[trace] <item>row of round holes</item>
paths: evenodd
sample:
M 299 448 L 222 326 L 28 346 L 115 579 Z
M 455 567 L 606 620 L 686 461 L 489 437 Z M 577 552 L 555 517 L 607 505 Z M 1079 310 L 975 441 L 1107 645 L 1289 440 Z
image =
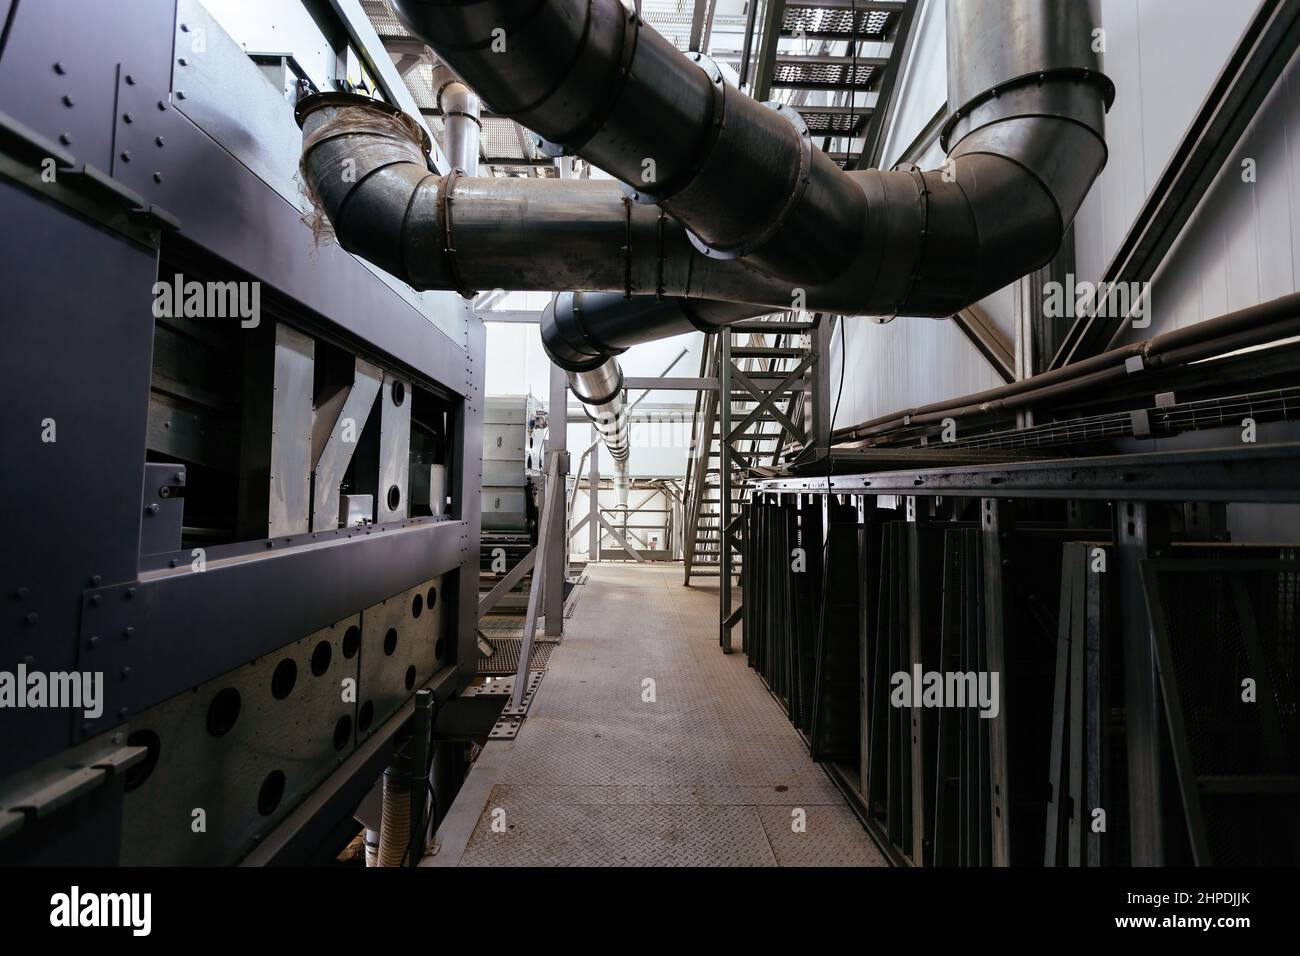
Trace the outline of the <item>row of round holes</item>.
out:
M 242 697 L 235 688 L 227 687 L 218 692 L 209 706 L 206 729 L 214 736 L 222 736 L 232 730 L 242 708 Z M 140 730 L 129 735 L 128 745 L 146 747 L 146 758 L 128 771 L 124 789 L 132 791 L 144 783 L 158 763 L 161 744 L 158 734 L 151 730 Z M 265 817 L 274 812 L 283 796 L 286 780 L 283 771 L 273 770 L 264 780 L 258 794 L 258 809 Z M 271 689 L 275 699 L 284 699 L 292 692 L 297 676 L 297 664 L 292 658 L 284 658 L 272 674 Z M 332 660 L 332 644 L 323 639 L 313 650 L 310 667 L 314 676 L 324 676 Z M 333 733 L 333 743 L 336 750 L 344 750 L 352 736 L 352 717 L 345 713 L 337 720 Z M 360 642 L 360 631 L 355 625 L 346 630 L 342 643 L 344 657 L 350 659 L 356 655 Z M 361 732 L 367 731 L 373 719 L 373 701 L 364 701 L 358 714 L 358 727 Z M 392 627 L 386 632 L 384 644 L 385 654 L 390 656 L 396 651 L 397 631 Z M 412 603 L 412 616 L 417 619 L 422 614 L 426 599 L 417 593 Z M 407 667 L 404 681 L 407 691 L 413 689 L 416 673 L 414 665 Z M 432 608 L 437 602 L 437 588 L 430 588 L 427 592 L 427 607 Z M 442 658 L 443 641 L 440 637 L 435 646 L 435 658 Z

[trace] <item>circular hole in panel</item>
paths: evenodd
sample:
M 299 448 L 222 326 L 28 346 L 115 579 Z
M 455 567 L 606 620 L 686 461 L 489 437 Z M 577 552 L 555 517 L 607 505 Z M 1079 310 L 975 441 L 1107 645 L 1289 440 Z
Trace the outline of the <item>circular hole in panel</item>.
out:
M 422 595 L 416 594 L 412 601 L 411 611 L 413 618 L 419 618 L 424 610 L 424 600 Z
M 406 670 L 405 675 L 405 686 L 408 691 L 412 690 L 414 687 L 416 679 L 416 669 L 414 665 L 410 665 Z
M 352 717 L 348 714 L 343 714 L 336 723 L 333 734 L 333 742 L 335 750 L 342 750 L 347 746 L 351 739 L 352 733 Z
M 208 709 L 206 724 L 208 732 L 213 736 L 223 736 L 231 730 L 239 717 L 242 701 L 240 692 L 232 687 L 227 687 L 218 692 L 213 698 Z
M 342 647 L 344 657 L 349 659 L 356 656 L 360 643 L 360 629 L 355 625 L 349 627 L 345 633 L 343 640 Z
M 323 675 L 328 671 L 332 658 L 332 644 L 327 640 L 322 640 L 314 648 L 311 659 L 311 671 L 313 675 L 318 677 Z
M 272 677 L 271 686 L 272 693 L 275 698 L 282 700 L 289 696 L 296 684 L 297 672 L 296 662 L 291 658 L 284 658 L 276 667 Z
M 159 761 L 161 742 L 159 735 L 153 730 L 144 729 L 135 731 L 128 736 L 127 742 L 128 746 L 141 746 L 147 749 L 145 757 L 127 770 L 124 782 L 125 791 L 130 791 L 139 787 L 149 778 Z
M 278 807 L 284 794 L 286 783 L 285 773 L 279 770 L 274 770 L 265 778 L 259 790 L 257 801 L 258 812 L 265 816 L 270 816 Z
M 387 506 L 390 511 L 396 511 L 401 502 L 401 492 L 398 486 L 394 484 L 387 490 Z
M 361 706 L 359 711 L 357 724 L 359 731 L 366 732 L 369 728 L 373 719 L 374 711 L 373 701 L 366 701 Z
M 384 638 L 383 647 L 385 655 L 392 656 L 395 652 L 398 640 L 398 631 L 394 628 L 389 628 L 386 633 Z

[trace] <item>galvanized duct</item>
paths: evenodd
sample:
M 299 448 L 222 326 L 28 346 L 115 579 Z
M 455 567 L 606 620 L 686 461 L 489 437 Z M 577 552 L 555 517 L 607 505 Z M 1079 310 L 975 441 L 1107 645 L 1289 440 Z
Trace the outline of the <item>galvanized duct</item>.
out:
M 481 135 L 481 101 L 477 94 L 457 78 L 444 63 L 434 65 L 433 79 L 436 101 L 442 114 L 444 132 L 443 151 L 452 169 L 459 169 L 464 176 L 478 176 Z
M 582 404 L 586 413 L 611 455 L 615 464 L 614 484 L 619 507 L 627 509 L 629 484 L 628 463 L 630 450 L 629 411 L 620 364 L 616 358 L 610 356 L 594 368 L 567 372 L 570 389 Z M 591 489 L 590 494 L 596 494 L 596 489 Z
M 330 93 L 307 98 L 297 108 L 304 133 L 303 176 L 343 245 L 419 288 L 585 290 L 623 294 L 557 301 L 542 329 L 549 353 L 569 373 L 615 375 L 607 360 L 632 344 L 696 328 L 711 328 L 789 306 L 846 314 L 948 316 L 1049 261 L 1106 159 L 1103 116 L 1114 94 L 1093 50 L 1097 0 L 948 0 L 949 102 L 957 105 L 941 135 L 949 157 L 940 170 L 842 171 L 813 146 L 800 118 L 788 108 L 762 106 L 726 86 L 707 58 L 679 53 L 618 0 L 470 0 L 462 3 L 393 0 L 400 17 L 493 107 L 550 140 L 563 144 L 624 182 L 439 177 L 428 169 L 415 126 L 386 105 Z M 609 437 L 626 456 L 626 427 Z M 610 398 L 589 382 L 586 397 Z M 697 305 L 674 298 L 724 300 Z
M 654 158 L 661 208 L 630 201 L 616 182 L 583 180 L 487 179 L 432 175 L 411 136 L 376 134 L 371 119 L 389 108 L 331 93 L 307 99 L 298 106 L 306 137 L 303 167 L 342 243 L 420 288 L 552 288 L 709 299 L 853 314 L 947 316 L 1048 261 L 1105 160 L 1102 119 L 1113 88 L 1097 70 L 1092 34 L 1094 2 L 1047 4 L 1037 0 L 953 0 L 948 4 L 951 102 L 959 104 L 942 136 L 951 154 L 941 170 L 842 171 L 819 153 L 794 157 L 802 180 L 762 230 L 745 225 L 786 187 L 790 143 L 804 143 L 797 116 L 786 119 L 732 91 L 717 91 L 706 69 L 633 20 L 617 1 L 433 4 L 402 0 L 398 5 L 415 30 L 495 107 L 639 186 L 640 160 Z M 493 51 L 496 29 L 505 30 L 504 50 Z M 694 121 L 713 131 L 695 136 Z M 594 343 L 604 330 L 588 327 Z
M 711 260 L 738 256 L 757 273 L 806 291 L 808 308 L 849 313 L 948 315 L 1049 261 L 1105 159 L 1102 116 L 1114 93 L 1093 49 L 1098 0 L 948 0 L 949 99 L 956 109 L 942 136 L 951 153 L 944 169 L 844 172 L 813 146 L 800 118 L 788 108 L 769 108 L 726 86 L 705 56 L 683 54 L 648 27 L 621 0 L 469 0 L 461 3 L 393 0 L 397 15 L 497 110 L 621 179 L 636 201 L 655 202 L 689 230 L 688 239 Z M 774 288 L 751 274 L 748 291 L 706 281 L 707 291 L 663 288 L 662 292 L 782 305 L 791 299 L 769 297 Z M 591 282 L 578 288 L 619 288 Z

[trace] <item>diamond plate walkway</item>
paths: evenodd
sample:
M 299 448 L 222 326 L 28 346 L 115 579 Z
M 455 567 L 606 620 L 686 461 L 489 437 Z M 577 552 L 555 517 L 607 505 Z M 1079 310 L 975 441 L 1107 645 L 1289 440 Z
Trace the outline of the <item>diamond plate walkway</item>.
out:
M 435 866 L 566 865 L 613 866 L 804 865 L 884 865 L 884 860 L 824 772 L 812 762 L 800 737 L 740 654 L 722 655 L 716 641 L 717 587 L 682 588 L 680 565 L 589 565 L 589 582 L 578 589 L 577 605 L 518 738 L 488 743 L 438 833 L 438 851 L 422 864 Z M 805 812 L 806 831 L 796 832 L 797 809 Z

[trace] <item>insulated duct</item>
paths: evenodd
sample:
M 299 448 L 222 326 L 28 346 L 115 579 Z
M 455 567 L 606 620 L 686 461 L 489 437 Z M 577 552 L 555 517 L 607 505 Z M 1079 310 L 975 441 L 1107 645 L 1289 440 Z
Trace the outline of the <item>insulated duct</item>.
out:
M 615 464 L 614 484 L 618 506 L 627 509 L 629 484 L 628 463 L 630 448 L 628 415 L 629 411 L 620 364 L 616 358 L 609 357 L 594 368 L 567 372 L 570 389 L 582 404 L 587 415 L 608 449 Z
M 767 108 L 712 80 L 706 60 L 679 53 L 615 0 L 437 3 L 396 0 L 407 23 L 494 107 L 633 184 L 596 180 L 488 179 L 430 173 L 412 123 L 402 124 L 390 106 L 336 93 L 308 97 L 297 108 L 305 132 L 303 173 L 343 245 L 419 288 L 585 290 L 749 303 L 756 313 L 792 307 L 845 314 L 947 316 L 1048 262 L 1105 160 L 1102 119 L 1114 89 L 1098 71 L 1092 36 L 1095 2 L 1048 3 L 1043 0 L 949 0 L 949 94 L 957 107 L 942 133 L 950 157 L 940 170 L 843 171 L 810 145 L 798 114 L 788 107 Z M 599 355 L 606 331 L 588 324 L 581 355 Z M 624 307 L 660 320 L 656 304 L 629 301 Z M 653 159 L 655 183 L 640 182 L 641 162 Z
M 692 290 L 666 283 L 655 292 L 789 306 L 796 286 L 805 292 L 807 309 L 833 312 L 947 316 L 1049 261 L 1090 186 L 1104 165 L 1103 117 L 1114 93 L 1093 49 L 1098 0 L 948 0 L 949 102 L 956 108 L 941 136 L 949 157 L 942 170 L 843 171 L 815 147 L 797 111 L 758 103 L 725 84 L 706 56 L 680 53 L 619 0 L 392 0 L 396 14 L 497 111 L 618 177 L 634 201 L 655 203 L 681 225 L 707 265 Z M 741 264 L 750 272 L 747 283 L 717 260 Z M 596 281 L 575 288 L 619 289 Z
M 759 314 L 792 307 L 845 314 L 948 316 L 1050 261 L 1105 160 L 1104 114 L 1115 94 L 1093 51 L 1097 0 L 947 0 L 949 102 L 956 106 L 940 137 L 949 157 L 940 170 L 843 171 L 813 146 L 804 122 L 791 107 L 759 104 L 726 85 L 706 56 L 678 52 L 619 0 L 390 0 L 402 20 L 497 111 L 623 180 L 486 179 L 430 172 L 416 124 L 385 104 L 333 92 L 306 98 L 296 108 L 304 133 L 302 176 L 342 245 L 420 289 L 557 289 L 576 293 L 558 300 L 542 322 L 547 352 L 574 377 L 574 392 L 611 424 L 621 421 L 611 384 L 622 378 L 612 357 L 633 344 L 693 329 L 709 330 Z M 608 438 L 626 459 L 626 427 Z

